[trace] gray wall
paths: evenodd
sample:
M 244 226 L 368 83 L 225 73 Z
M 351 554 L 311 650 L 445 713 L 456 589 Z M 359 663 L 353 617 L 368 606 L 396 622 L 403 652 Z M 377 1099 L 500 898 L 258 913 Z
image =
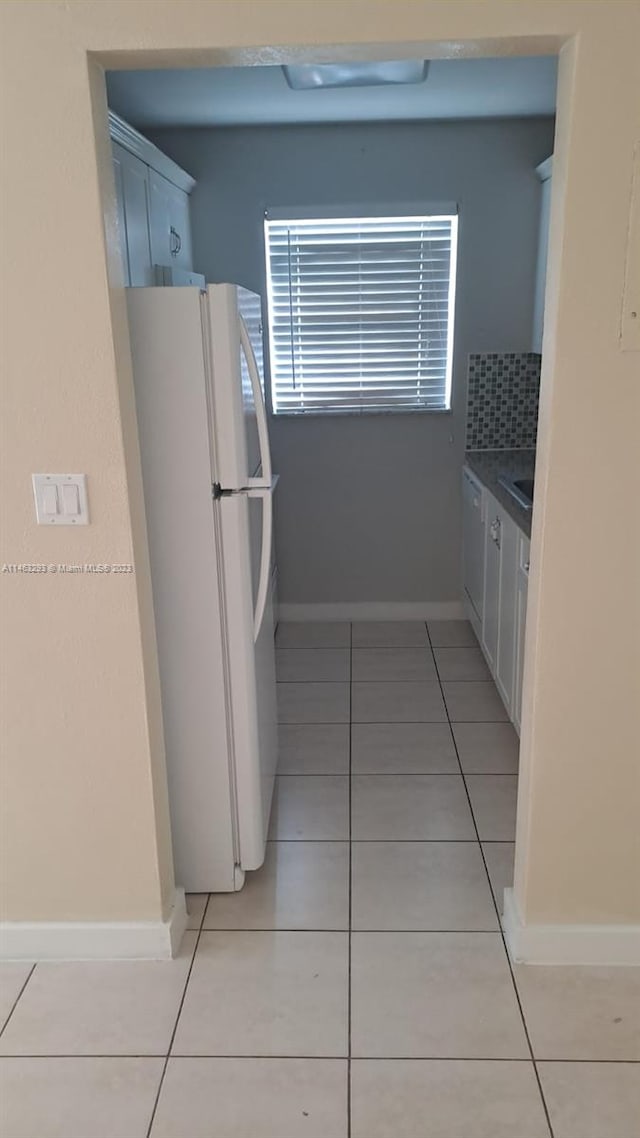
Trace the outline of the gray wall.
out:
M 460 488 L 463 453 L 467 355 L 471 352 L 520 351 L 530 348 L 539 192 L 535 166 L 553 151 L 553 122 L 549 119 L 155 131 L 152 139 L 199 181 L 191 201 L 195 267 L 211 281 L 232 280 L 265 294 L 263 215 L 266 207 L 411 203 L 456 201 L 460 211 L 452 414 L 412 414 L 271 420 L 274 467 L 282 476 L 277 496 L 276 536 L 281 602 L 300 603 L 448 601 L 460 598 Z

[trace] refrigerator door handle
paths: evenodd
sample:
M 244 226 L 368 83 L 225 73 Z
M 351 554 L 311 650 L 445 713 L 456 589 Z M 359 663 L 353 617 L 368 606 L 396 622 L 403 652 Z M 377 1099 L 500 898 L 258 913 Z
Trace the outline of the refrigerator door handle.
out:
M 251 383 L 255 407 L 260 453 L 262 474 L 261 478 L 249 478 L 248 483 L 249 488 L 259 488 L 270 489 L 272 478 L 271 457 L 270 452 L 266 406 L 258 369 L 249 334 L 243 317 L 239 314 L 240 339 L 246 360 Z
M 262 538 L 258 589 L 257 593 L 254 616 L 254 643 L 258 640 L 264 617 L 270 580 L 272 538 L 273 532 L 273 491 L 276 479 L 270 488 L 253 488 L 248 490 L 248 497 L 261 498 L 262 502 Z

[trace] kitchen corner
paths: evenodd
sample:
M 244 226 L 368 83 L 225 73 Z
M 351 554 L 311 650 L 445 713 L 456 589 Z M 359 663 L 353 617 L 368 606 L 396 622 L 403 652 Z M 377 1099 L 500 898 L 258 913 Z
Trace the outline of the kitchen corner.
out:
M 465 462 L 484 486 L 504 508 L 518 527 L 530 538 L 531 531 L 532 487 L 518 487 L 513 484 L 523 481 L 533 483 L 535 462 L 541 358 L 537 352 L 507 353 L 476 353 L 469 356 L 468 369 Z
M 467 451 L 465 455 L 465 465 L 478 479 L 506 511 L 519 529 L 530 539 L 531 533 L 532 504 L 524 507 L 516 498 L 505 483 L 515 484 L 521 481 L 534 481 L 536 449 Z

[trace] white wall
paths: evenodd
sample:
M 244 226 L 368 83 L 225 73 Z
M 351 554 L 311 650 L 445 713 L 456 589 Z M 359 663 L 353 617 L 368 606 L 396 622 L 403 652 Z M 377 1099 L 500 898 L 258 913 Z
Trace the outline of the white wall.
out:
M 553 121 L 546 119 L 482 122 L 381 124 L 170 131 L 155 131 L 152 139 L 199 180 L 191 203 L 196 267 L 211 280 L 233 279 L 265 294 L 263 215 L 266 206 L 305 206 L 412 203 L 454 201 L 461 207 L 452 415 L 418 414 L 272 420 L 274 467 L 282 475 L 277 500 L 276 531 L 281 600 L 292 603 L 457 601 L 460 593 L 460 471 L 464 446 L 466 361 L 469 351 L 520 351 L 530 347 L 539 186 L 534 169 L 553 149 Z

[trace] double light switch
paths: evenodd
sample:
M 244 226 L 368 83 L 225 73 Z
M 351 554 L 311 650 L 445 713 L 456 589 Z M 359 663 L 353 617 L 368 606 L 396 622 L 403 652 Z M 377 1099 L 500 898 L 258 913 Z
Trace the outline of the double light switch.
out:
M 32 478 L 38 524 L 49 525 L 85 525 L 89 523 L 85 474 L 33 474 Z

